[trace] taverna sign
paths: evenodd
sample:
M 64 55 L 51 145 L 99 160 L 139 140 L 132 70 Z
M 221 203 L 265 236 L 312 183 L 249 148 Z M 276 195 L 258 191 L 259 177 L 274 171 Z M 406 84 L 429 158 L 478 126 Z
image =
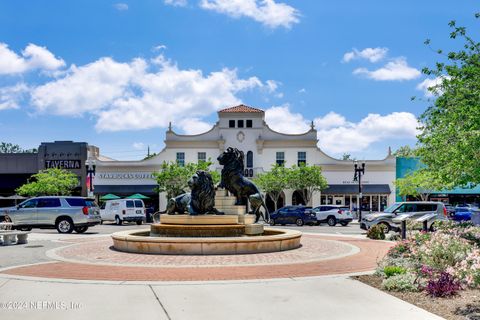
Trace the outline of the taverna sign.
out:
M 45 160 L 45 168 L 49 169 L 50 168 L 70 169 L 81 169 L 81 160 Z

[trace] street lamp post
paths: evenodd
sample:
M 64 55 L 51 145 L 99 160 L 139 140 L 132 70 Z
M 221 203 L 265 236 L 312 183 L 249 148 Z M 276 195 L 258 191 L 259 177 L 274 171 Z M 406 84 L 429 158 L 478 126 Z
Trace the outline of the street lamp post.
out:
M 359 198 L 358 209 L 358 221 L 361 222 L 362 216 L 362 208 L 361 210 L 363 194 L 362 193 L 362 187 L 361 178 L 363 174 L 364 176 L 365 170 L 365 162 L 362 162 L 361 166 L 359 166 L 357 161 L 355 159 L 354 164 L 354 177 L 353 181 L 358 181 Z
M 96 164 L 95 160 L 87 160 L 86 163 L 86 168 L 87 176 L 89 180 L 89 196 L 92 196 L 93 194 L 93 176 L 95 175 L 96 171 Z

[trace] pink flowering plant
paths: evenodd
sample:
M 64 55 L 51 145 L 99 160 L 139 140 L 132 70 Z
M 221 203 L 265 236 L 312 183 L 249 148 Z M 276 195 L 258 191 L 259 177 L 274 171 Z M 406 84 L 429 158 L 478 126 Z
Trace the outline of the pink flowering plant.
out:
M 457 263 L 455 267 L 450 270 L 455 276 L 464 282 L 470 287 L 475 288 L 480 288 L 480 248 L 474 248 L 467 256 L 465 259 Z
M 432 233 L 417 232 L 413 234 L 406 240 L 400 241 L 390 249 L 385 258 L 379 262 L 376 274 L 384 277 L 384 288 L 388 290 L 400 290 L 423 291 L 433 297 L 447 297 L 466 287 L 480 288 L 480 228 L 466 223 L 460 224 L 452 222 L 438 224 L 436 232 Z M 402 273 L 392 276 L 390 271 L 401 267 Z

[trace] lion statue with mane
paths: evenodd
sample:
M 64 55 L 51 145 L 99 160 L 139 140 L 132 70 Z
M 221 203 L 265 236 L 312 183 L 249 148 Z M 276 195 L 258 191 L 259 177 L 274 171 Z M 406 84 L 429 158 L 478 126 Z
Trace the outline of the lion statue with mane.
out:
M 183 214 L 187 212 L 191 215 L 214 214 L 223 214 L 214 208 L 215 202 L 215 189 L 211 175 L 207 172 L 203 170 L 199 170 L 188 180 L 188 185 L 191 189 L 191 193 L 186 193 L 170 199 L 167 206 L 167 214 Z
M 250 180 L 243 176 L 244 168 L 244 153 L 236 148 L 229 147 L 226 151 L 221 154 L 217 159 L 223 167 L 221 174 L 221 181 L 219 187 L 223 187 L 226 189 L 236 197 L 236 205 L 246 205 L 248 199 L 253 213 L 256 217 L 256 223 L 262 217 L 264 221 L 268 223 L 270 219 L 269 212 L 262 196 L 257 186 Z M 262 215 L 260 210 L 263 206 L 265 210 L 265 215 Z

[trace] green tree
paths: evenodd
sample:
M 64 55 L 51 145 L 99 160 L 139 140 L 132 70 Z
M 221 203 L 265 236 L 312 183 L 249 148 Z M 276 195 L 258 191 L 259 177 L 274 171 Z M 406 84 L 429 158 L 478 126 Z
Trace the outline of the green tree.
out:
M 427 108 L 420 118 L 422 125 L 422 133 L 418 136 L 419 144 L 418 154 L 423 162 L 439 179 L 446 186 L 457 186 L 480 183 L 480 53 L 480 44 L 468 36 L 464 27 L 458 27 L 454 20 L 448 24 L 453 29 L 449 37 L 453 39 L 459 38 L 463 40 L 462 49 L 444 54 L 442 50 L 437 50 L 445 62 L 437 62 L 434 69 L 424 68 L 423 73 L 437 77 L 439 83 L 429 89 L 435 98 L 432 105 Z M 475 14 L 476 18 L 480 17 L 480 14 Z M 425 44 L 431 44 L 428 39 Z
M 209 171 L 209 166 L 213 163 L 210 160 L 206 161 L 202 161 L 198 163 L 188 163 L 183 166 L 179 165 L 177 162 L 163 163 L 159 172 L 154 172 L 153 174 L 158 184 L 158 192 L 167 192 L 167 199 L 172 198 L 188 191 L 188 180 L 199 170 L 204 170 L 209 172 L 215 185 L 220 181 L 220 174 L 215 171 Z
M 154 153 L 149 154 L 142 159 L 145 160 L 146 160 L 154 157 L 158 154 L 154 152 Z
M 407 175 L 403 178 L 398 178 L 395 182 L 396 187 L 399 195 L 403 197 L 408 196 L 420 197 L 421 201 L 427 201 L 429 196 L 433 191 L 437 191 L 441 189 L 443 185 L 440 182 L 437 177 L 432 171 L 425 168 L 422 168 L 411 173 Z
M 0 142 L 0 153 L 33 153 L 37 152 L 37 149 L 22 149 L 18 144 L 14 144 L 5 142 Z
M 399 147 L 394 153 L 393 151 L 393 156 L 398 157 L 407 157 L 405 158 L 412 157 L 416 157 L 416 149 L 410 147 L 409 145 Z
M 21 195 L 28 196 L 53 195 L 70 195 L 74 189 L 79 185 L 79 180 L 76 174 L 75 174 L 63 169 L 53 168 L 43 170 L 29 178 L 29 182 L 16 189 L 16 192 Z
M 322 169 L 318 166 L 314 166 L 302 165 L 300 166 L 294 166 L 289 170 L 288 179 L 288 184 L 289 188 L 299 191 L 305 203 L 308 204 L 312 197 L 313 192 L 322 190 L 327 188 L 328 184 L 326 179 L 322 174 Z
M 253 179 L 256 185 L 262 190 L 270 195 L 274 203 L 275 210 L 277 210 L 277 204 L 283 190 L 289 188 L 289 172 L 291 169 L 285 167 L 274 163 L 270 171 L 263 173 L 259 174 Z
M 351 157 L 351 154 L 345 153 L 342 155 L 342 160 L 355 160 L 355 159 Z

